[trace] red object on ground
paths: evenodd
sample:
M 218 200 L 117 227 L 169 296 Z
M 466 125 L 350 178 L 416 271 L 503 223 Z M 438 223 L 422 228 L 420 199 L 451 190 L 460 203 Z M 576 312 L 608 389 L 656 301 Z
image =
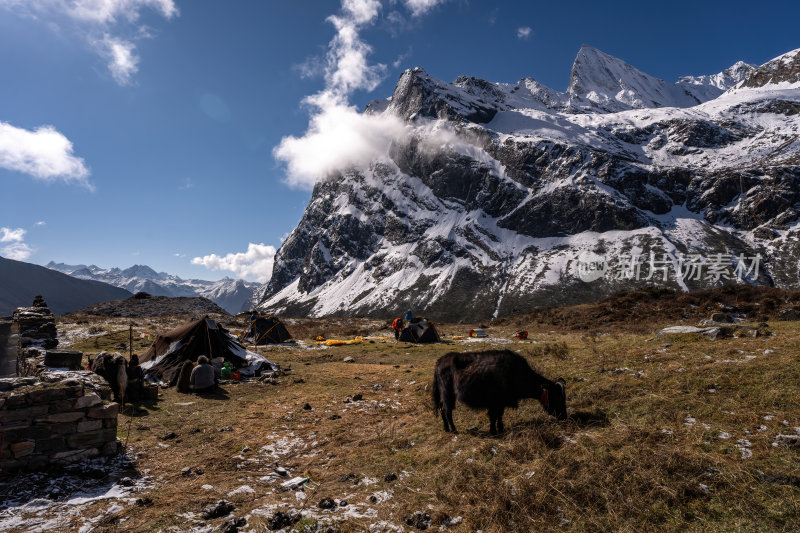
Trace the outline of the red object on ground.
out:
M 515 335 L 516 338 L 521 340 L 529 338 L 528 337 L 528 332 L 524 330 L 517 332 Z

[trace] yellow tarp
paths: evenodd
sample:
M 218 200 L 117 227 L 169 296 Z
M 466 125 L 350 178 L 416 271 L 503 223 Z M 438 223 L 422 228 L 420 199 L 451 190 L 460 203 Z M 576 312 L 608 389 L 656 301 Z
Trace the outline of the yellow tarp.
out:
M 355 337 L 354 339 L 348 340 L 339 340 L 333 339 L 322 341 L 317 341 L 313 344 L 330 346 L 354 344 L 363 342 L 363 337 Z

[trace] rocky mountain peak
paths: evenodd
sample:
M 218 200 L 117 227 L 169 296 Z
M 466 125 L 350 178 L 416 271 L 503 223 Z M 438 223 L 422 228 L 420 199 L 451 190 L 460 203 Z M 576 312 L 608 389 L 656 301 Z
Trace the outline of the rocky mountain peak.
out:
M 644 73 L 624 61 L 585 44 L 578 53 L 572 67 L 570 83 L 566 93 L 575 100 L 574 106 L 581 108 L 594 106 L 600 111 L 613 112 L 631 109 L 665 107 L 689 107 L 702 102 L 677 86 Z
M 753 70 L 745 79 L 740 86 L 750 88 L 757 88 L 775 84 L 780 84 L 784 83 L 794 85 L 800 83 L 800 48 L 786 53 L 776 58 Z

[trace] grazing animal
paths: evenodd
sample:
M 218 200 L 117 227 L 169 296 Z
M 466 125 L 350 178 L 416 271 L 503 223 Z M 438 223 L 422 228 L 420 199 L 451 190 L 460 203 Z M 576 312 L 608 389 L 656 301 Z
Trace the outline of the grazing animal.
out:
M 494 435 L 504 431 L 502 419 L 505 408 L 517 408 L 519 400 L 525 398 L 535 398 L 539 400 L 546 412 L 560 419 L 566 418 L 565 381 L 561 378 L 551 381 L 536 373 L 522 356 L 510 350 L 491 350 L 482 352 L 466 353 L 451 352 L 439 358 L 436 363 L 432 391 L 432 398 L 435 411 L 440 411 L 445 432 L 457 432 L 452 417 L 456 399 L 474 409 L 487 409 L 490 422 L 490 433 Z
M 105 378 L 111 387 L 115 400 L 124 407 L 125 396 L 128 380 L 127 369 L 128 363 L 124 356 L 120 354 L 113 354 L 106 352 L 101 352 L 92 362 L 92 371 Z

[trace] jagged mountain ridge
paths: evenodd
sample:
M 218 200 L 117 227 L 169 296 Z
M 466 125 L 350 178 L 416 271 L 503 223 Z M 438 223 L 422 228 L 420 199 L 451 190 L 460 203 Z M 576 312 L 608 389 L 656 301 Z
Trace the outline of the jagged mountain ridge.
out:
M 629 254 L 722 254 L 732 270 L 743 265 L 738 256 L 764 256 L 748 281 L 797 288 L 800 197 L 800 82 L 797 68 L 800 49 L 757 67 L 739 63 L 715 76 L 681 78 L 678 84 L 667 84 L 599 51 L 585 47 L 579 52 L 569 89 L 562 94 L 526 77 L 515 84 L 500 84 L 463 76 L 448 84 L 418 68 L 403 72 L 391 98 L 369 104 L 366 114 L 391 114 L 405 121 L 409 135 L 394 142 L 390 153 L 361 168 L 352 168 L 318 182 L 302 220 L 278 251 L 271 281 L 256 292 L 255 301 L 265 310 L 301 315 L 392 315 L 409 306 L 439 319 L 490 318 L 524 311 L 532 307 L 584 301 L 643 284 L 607 276 L 587 284 L 574 275 L 577 257 L 589 251 L 614 259 Z M 684 290 L 714 284 L 712 280 L 674 277 L 663 284 Z
M 177 276 L 161 272 L 157 272 L 147 265 L 134 265 L 126 269 L 114 268 L 104 269 L 94 265 L 69 265 L 51 261 L 46 267 L 80 279 L 100 281 L 126 290 L 132 293 L 146 292 L 154 296 L 183 297 L 204 297 L 212 301 L 230 313 L 235 314 L 248 308 L 254 291 L 260 284 L 227 278 L 216 281 L 193 279 L 185 280 Z

